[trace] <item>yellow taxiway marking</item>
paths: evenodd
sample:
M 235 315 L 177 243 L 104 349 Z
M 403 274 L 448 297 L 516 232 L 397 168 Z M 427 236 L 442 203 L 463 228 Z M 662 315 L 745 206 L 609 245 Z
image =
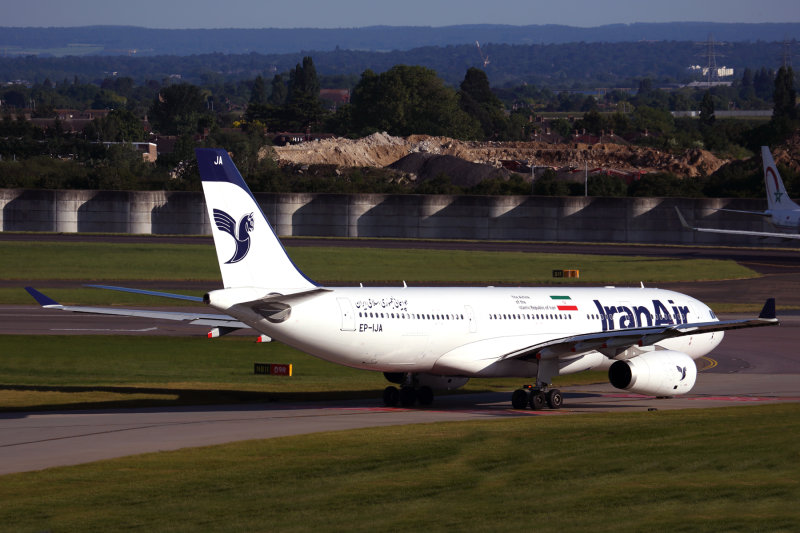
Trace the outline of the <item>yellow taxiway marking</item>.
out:
M 718 364 L 717 361 L 709 357 L 705 356 L 704 356 L 699 359 L 706 361 L 707 365 L 700 369 L 698 370 L 702 372 L 715 368 Z

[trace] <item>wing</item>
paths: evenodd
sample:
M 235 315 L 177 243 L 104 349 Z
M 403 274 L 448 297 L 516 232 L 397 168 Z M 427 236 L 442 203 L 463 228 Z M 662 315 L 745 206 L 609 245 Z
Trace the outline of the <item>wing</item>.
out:
M 701 334 L 736 329 L 777 325 L 779 324 L 775 311 L 775 299 L 770 297 L 765 303 L 758 318 L 692 323 L 660 327 L 652 327 L 585 334 L 561 338 L 525 347 L 502 356 L 501 359 L 552 359 L 575 356 L 592 351 L 598 351 L 610 357 L 635 346 L 641 347 L 653 345 L 665 339 L 697 334 Z
M 227 233 L 236 238 L 235 232 L 236 228 L 236 221 L 229 215 L 225 212 L 218 209 L 213 209 L 213 213 L 214 219 L 216 225 L 219 230 Z
M 80 306 L 66 306 L 59 303 L 31 287 L 26 287 L 26 291 L 44 308 L 83 313 L 139 317 L 188 322 L 189 324 L 215 327 L 220 328 L 230 328 L 230 330 L 249 328 L 249 326 L 227 315 L 221 314 L 209 314 L 199 313 L 192 311 L 176 312 L 98 307 Z M 159 295 L 164 296 L 170 293 L 157 293 L 150 291 L 114 287 L 111 289 L 138 293 Z M 186 299 L 195 298 L 182 295 L 172 295 L 167 297 Z
M 706 228 L 701 228 L 689 225 L 684 218 L 682 214 L 676 206 L 675 208 L 679 218 L 683 227 L 687 229 L 699 232 L 752 236 L 765 237 L 771 237 L 785 239 L 800 239 L 800 234 L 796 233 L 763 232 L 740 230 L 733 230 Z M 761 214 L 754 212 L 750 214 Z

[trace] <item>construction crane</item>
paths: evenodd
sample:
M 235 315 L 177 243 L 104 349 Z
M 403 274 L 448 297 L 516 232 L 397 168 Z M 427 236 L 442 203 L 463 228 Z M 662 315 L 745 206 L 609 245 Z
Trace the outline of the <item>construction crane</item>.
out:
M 481 50 L 479 42 L 476 39 L 475 43 L 483 64 L 484 69 L 490 62 L 489 58 L 488 56 L 483 54 L 482 50 Z

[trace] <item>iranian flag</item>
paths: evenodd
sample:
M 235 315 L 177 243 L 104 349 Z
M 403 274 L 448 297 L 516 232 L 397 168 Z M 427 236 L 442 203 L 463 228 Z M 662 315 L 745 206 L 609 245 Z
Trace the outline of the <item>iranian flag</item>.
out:
M 558 310 L 563 311 L 578 311 L 578 307 L 572 303 L 571 298 L 568 296 L 551 295 L 550 298 L 555 301 L 557 306 Z

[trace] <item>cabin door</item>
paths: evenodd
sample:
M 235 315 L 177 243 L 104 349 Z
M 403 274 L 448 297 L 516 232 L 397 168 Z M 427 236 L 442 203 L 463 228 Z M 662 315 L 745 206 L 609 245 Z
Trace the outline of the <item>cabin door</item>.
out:
M 337 300 L 340 310 L 341 316 L 341 324 L 340 331 L 355 331 L 356 326 L 354 313 L 352 305 L 348 298 L 338 297 Z

